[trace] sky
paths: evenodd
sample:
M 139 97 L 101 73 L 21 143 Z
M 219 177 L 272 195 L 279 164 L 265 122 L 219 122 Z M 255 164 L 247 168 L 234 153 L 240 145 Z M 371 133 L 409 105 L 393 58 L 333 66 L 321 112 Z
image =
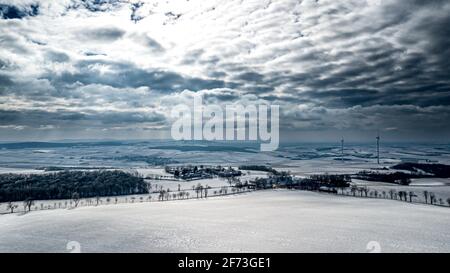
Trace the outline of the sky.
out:
M 267 104 L 280 106 L 280 136 L 282 140 L 301 141 L 338 141 L 342 137 L 356 141 L 372 141 L 379 130 L 383 138 L 392 141 L 426 141 L 449 142 L 450 133 L 450 1 L 444 0 L 229 0 L 182 0 L 160 1 L 93 0 L 0 0 L 0 141 L 76 139 L 141 139 L 170 138 L 171 110 L 174 105 L 190 102 L 194 94 L 202 94 L 206 104 Z

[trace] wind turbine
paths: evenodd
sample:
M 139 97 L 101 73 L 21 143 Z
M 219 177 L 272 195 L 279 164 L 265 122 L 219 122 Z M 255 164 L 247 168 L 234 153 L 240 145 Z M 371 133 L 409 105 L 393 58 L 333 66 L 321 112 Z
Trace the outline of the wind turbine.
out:
M 380 156 L 379 152 L 380 144 L 380 137 L 379 130 L 376 138 L 377 142 L 377 163 L 380 164 Z
M 341 142 L 341 160 L 344 161 L 344 137 L 342 137 Z

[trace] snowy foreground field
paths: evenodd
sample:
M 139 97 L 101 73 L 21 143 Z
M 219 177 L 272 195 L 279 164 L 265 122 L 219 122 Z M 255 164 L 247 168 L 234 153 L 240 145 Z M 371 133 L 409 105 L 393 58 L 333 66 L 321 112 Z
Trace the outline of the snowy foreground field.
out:
M 280 190 L 254 192 L 237 196 L 209 198 L 210 199 L 112 205 L 79 208 L 71 210 L 56 210 L 38 211 L 27 214 L 0 215 L 0 252 L 68 252 L 67 247 L 68 242 L 75 241 L 81 245 L 81 252 L 368 252 L 367 247 L 368 243 L 373 241 L 378 242 L 382 252 L 450 252 L 450 209 L 385 200 L 362 199 L 305 192 Z

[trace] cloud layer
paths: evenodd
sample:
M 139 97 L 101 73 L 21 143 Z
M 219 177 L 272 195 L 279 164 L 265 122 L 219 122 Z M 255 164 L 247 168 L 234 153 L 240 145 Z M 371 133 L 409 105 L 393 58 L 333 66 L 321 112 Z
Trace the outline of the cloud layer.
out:
M 416 0 L 349 0 L 343 1 L 321 0 L 241 0 L 219 1 L 186 0 L 164 1 L 85 0 L 0 0 L 0 131 L 2 140 L 33 138 L 124 137 L 137 138 L 164 137 L 170 124 L 170 108 L 177 103 L 186 101 L 195 93 L 202 93 L 207 101 L 222 104 L 263 102 L 280 105 L 282 138 L 305 140 L 301 135 L 314 135 L 315 139 L 331 140 L 343 134 L 360 141 L 378 129 L 394 140 L 447 140 L 450 135 L 450 2 L 443 0 L 422 1 Z

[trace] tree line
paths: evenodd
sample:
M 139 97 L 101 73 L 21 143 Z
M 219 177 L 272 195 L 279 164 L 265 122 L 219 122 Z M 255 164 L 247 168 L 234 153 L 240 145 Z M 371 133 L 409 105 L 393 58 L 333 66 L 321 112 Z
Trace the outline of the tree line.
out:
M 411 178 L 420 178 L 424 177 L 420 175 L 407 173 L 403 172 L 385 173 L 369 171 L 362 171 L 353 176 L 356 179 L 378 182 L 382 182 L 408 186 L 411 182 Z
M 9 202 L 29 200 L 37 200 L 60 199 L 86 198 L 100 196 L 110 196 L 148 193 L 147 185 L 142 177 L 137 175 L 121 171 L 108 171 L 67 171 L 44 174 L 0 174 L 0 202 Z
M 259 171 L 268 172 L 276 175 L 277 173 L 278 175 L 278 171 L 274 169 L 271 167 L 263 165 L 241 165 L 243 166 L 239 166 L 239 170 L 254 171 Z
M 396 165 L 392 167 L 392 169 L 409 171 L 416 175 L 419 175 L 424 178 L 428 177 L 445 178 L 450 178 L 450 165 L 440 164 L 433 164 L 413 163 L 402 163 Z

